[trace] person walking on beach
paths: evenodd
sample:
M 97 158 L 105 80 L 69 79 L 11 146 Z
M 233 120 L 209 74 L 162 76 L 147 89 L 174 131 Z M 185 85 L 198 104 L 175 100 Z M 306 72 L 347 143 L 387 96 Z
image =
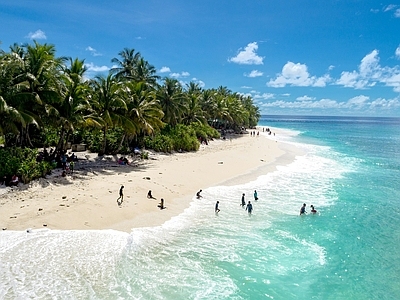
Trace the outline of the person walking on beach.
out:
M 242 194 L 241 202 L 241 206 L 244 207 L 246 205 L 245 200 L 245 193 Z
M 215 205 L 215 212 L 217 215 L 220 211 L 219 206 L 219 201 L 217 201 Z
M 117 200 L 118 205 L 121 205 L 123 201 L 123 191 L 124 187 L 122 184 L 121 187 L 119 191 L 119 198 Z
M 254 200 L 258 200 L 258 195 L 256 189 L 254 192 Z
M 246 207 L 246 211 L 248 211 L 248 214 L 251 215 L 252 213 L 253 208 L 251 203 L 249 200 L 248 203 Z
M 300 215 L 302 215 L 306 213 L 305 208 L 306 210 L 306 204 L 304 203 L 300 210 Z
M 164 200 L 165 199 L 161 198 L 160 203 L 158 206 L 161 210 L 165 208 L 164 204 Z

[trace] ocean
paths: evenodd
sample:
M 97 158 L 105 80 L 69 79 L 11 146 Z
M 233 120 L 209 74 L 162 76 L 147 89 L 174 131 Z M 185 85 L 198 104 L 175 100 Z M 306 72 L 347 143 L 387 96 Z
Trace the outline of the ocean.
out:
M 0 299 L 274 299 L 400 299 L 400 118 L 313 117 L 297 116 L 263 116 L 258 124 L 278 134 L 269 135 L 261 131 L 260 138 L 272 138 L 282 145 L 295 145 L 303 153 L 287 165 L 279 165 L 275 170 L 244 184 L 232 186 L 218 186 L 202 190 L 203 199 L 195 199 L 185 212 L 158 227 L 135 229 L 129 234 L 111 230 L 97 231 L 63 231 L 43 229 L 30 232 L 0 231 Z M 246 193 L 246 202 L 251 199 L 254 209 L 251 216 L 240 206 L 242 193 Z M 299 211 L 303 203 L 307 204 L 307 214 L 300 216 Z M 214 207 L 216 201 L 220 202 L 220 213 L 215 216 Z M 318 210 L 316 214 L 309 213 L 311 203 Z M 254 189 L 258 192 L 259 201 L 253 199 Z

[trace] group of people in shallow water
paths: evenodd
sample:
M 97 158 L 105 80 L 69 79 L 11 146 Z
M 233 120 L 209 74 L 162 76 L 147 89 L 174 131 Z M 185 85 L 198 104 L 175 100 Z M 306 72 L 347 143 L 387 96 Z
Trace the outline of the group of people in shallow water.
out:
M 249 215 L 251 215 L 253 210 L 253 206 L 250 200 L 246 205 L 245 197 L 245 193 L 242 193 L 241 202 L 241 207 L 245 208 Z M 119 191 L 119 196 L 117 200 L 118 207 L 119 205 L 120 207 L 123 201 L 123 191 L 124 187 L 122 184 Z M 303 215 L 307 213 L 306 208 L 306 203 L 304 203 L 300 209 L 300 215 Z M 216 201 L 215 208 L 215 214 L 218 214 L 220 212 L 219 205 L 219 201 Z M 158 206 L 161 209 L 165 209 L 164 203 L 164 199 L 162 197 Z M 156 199 L 152 194 L 152 190 L 149 190 L 147 194 L 147 198 L 150 199 Z M 255 202 L 259 199 L 258 194 L 256 190 L 255 189 L 253 194 Z M 197 199 L 199 199 L 203 197 L 201 194 L 202 190 L 200 189 L 196 194 Z M 313 214 L 317 213 L 317 211 L 314 206 L 315 205 L 311 205 L 311 213 Z
M 307 213 L 306 208 L 306 203 L 303 203 L 302 207 L 300 209 L 300 215 L 303 215 Z M 311 213 L 313 214 L 317 213 L 317 211 L 313 205 L 309 206 L 311 207 Z
M 244 210 L 247 211 L 249 215 L 251 215 L 253 210 L 253 206 L 251 202 L 252 201 L 248 201 L 247 205 L 245 199 L 245 193 L 243 193 L 241 198 L 241 202 L 240 206 L 246 209 Z M 216 201 L 215 208 L 215 212 L 217 215 L 220 211 L 219 206 L 219 201 Z M 255 189 L 253 196 L 254 194 L 254 200 L 257 201 L 258 199 L 258 194 L 256 190 Z M 197 194 L 197 198 L 203 197 L 198 194 L 203 190 L 200 190 Z

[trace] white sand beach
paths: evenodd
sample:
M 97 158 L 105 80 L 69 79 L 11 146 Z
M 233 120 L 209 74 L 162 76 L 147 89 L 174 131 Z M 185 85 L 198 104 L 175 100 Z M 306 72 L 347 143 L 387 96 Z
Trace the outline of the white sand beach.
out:
M 61 177 L 61 170 L 55 170 L 52 175 L 26 185 L 22 185 L 0 196 L 0 227 L 7 230 L 25 230 L 29 228 L 70 229 L 111 229 L 130 232 L 132 228 L 139 227 L 157 226 L 183 212 L 189 205 L 198 190 L 221 184 L 235 184 L 254 179 L 261 174 L 275 169 L 275 165 L 288 163 L 294 159 L 294 154 L 289 155 L 271 135 L 268 139 L 264 136 L 254 137 L 246 135 L 234 135 L 231 139 L 210 141 L 209 145 L 202 145 L 198 152 L 169 154 L 150 154 L 148 160 L 135 159 L 131 166 L 122 166 L 117 164 L 116 157 L 109 156 L 101 159 L 94 154 L 76 153 L 81 159 L 75 164 L 75 174 Z M 124 185 L 124 202 L 120 205 L 116 204 L 121 184 Z M 158 205 L 162 197 L 165 201 L 166 209 L 160 210 Z M 147 193 L 150 189 L 155 199 L 147 199 Z

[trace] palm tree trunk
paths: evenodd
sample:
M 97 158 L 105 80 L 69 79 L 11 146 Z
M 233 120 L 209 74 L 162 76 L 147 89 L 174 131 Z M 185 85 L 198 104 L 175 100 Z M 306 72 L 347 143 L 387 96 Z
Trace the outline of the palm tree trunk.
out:
M 107 143 L 106 139 L 107 127 L 106 125 L 103 130 L 103 143 L 101 153 L 98 154 L 100 155 L 104 155 L 106 150 Z
M 62 126 L 61 131 L 59 141 L 58 141 L 56 150 L 62 150 L 64 145 L 65 130 Z
M 126 137 L 126 133 L 125 132 L 122 136 L 121 140 L 117 149 L 114 154 L 118 154 L 120 151 L 124 142 Z

